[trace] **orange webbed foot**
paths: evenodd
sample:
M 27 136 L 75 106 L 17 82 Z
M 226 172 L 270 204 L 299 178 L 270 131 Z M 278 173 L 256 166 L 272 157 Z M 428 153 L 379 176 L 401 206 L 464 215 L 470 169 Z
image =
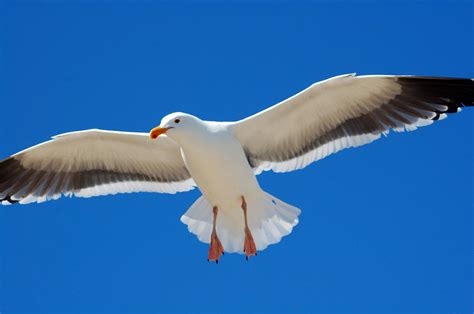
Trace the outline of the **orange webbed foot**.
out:
M 247 228 L 245 228 L 245 237 L 244 248 L 244 252 L 246 256 L 246 260 L 248 260 L 250 256 L 257 256 L 257 253 L 256 246 L 251 233 L 249 229 Z
M 218 237 L 216 232 L 213 231 L 211 235 L 211 241 L 209 250 L 208 255 L 208 261 L 215 261 L 217 265 L 221 255 L 224 255 L 224 250 L 222 245 Z

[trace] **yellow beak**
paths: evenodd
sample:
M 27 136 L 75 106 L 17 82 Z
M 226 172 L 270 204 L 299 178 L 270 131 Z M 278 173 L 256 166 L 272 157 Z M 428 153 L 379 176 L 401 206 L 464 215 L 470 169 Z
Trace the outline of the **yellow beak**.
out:
M 157 127 L 156 127 L 151 130 L 149 135 L 150 139 L 155 139 L 162 134 L 164 134 L 172 127 L 164 128 L 163 128 L 159 126 Z

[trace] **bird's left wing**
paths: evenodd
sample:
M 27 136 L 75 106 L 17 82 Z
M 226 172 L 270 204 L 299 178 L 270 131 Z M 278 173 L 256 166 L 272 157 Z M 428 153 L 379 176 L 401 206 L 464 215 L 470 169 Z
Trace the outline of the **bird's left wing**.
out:
M 0 162 L 0 200 L 1 204 L 40 202 L 61 197 L 61 195 L 87 197 L 110 194 L 134 192 L 151 192 L 174 193 L 192 189 L 195 185 L 182 159 L 179 146 L 169 138 L 163 137 L 155 141 L 150 141 L 147 133 L 116 132 L 92 129 L 84 131 L 68 133 L 56 136 L 51 140 L 27 149 L 12 156 Z
M 300 169 L 315 161 L 346 148 L 363 145 L 380 138 L 381 134 L 387 134 L 391 129 L 395 131 L 410 131 L 445 117 L 447 113 L 459 112 L 460 107 L 473 105 L 474 97 L 474 81 L 470 79 L 463 79 L 405 76 L 357 76 L 350 74 L 332 78 L 315 84 L 292 97 L 259 113 L 232 124 L 233 133 L 240 141 L 251 165 L 256 173 L 266 170 L 272 170 L 276 172 L 284 172 Z

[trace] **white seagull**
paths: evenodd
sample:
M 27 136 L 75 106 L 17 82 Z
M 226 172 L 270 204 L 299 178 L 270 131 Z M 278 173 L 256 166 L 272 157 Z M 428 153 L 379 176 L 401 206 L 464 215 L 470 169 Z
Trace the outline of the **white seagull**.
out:
M 262 190 L 256 178 L 262 171 L 287 172 L 303 168 L 313 162 L 346 148 L 368 144 L 390 131 L 410 131 L 446 117 L 448 113 L 458 112 L 462 106 L 472 106 L 474 99 L 474 80 L 468 79 L 404 76 L 358 76 L 351 74 L 334 77 L 315 84 L 295 95 L 259 113 L 236 122 L 222 122 L 206 121 L 186 113 L 172 113 L 163 118 L 160 125 L 148 133 L 115 132 L 95 129 L 62 134 L 11 156 L 0 162 L 0 200 L 3 204 L 40 202 L 58 198 L 62 195 L 83 197 L 132 192 L 152 192 L 173 193 L 192 190 L 196 185 L 203 193 L 180 219 L 198 239 L 210 245 L 208 260 L 217 262 L 224 252 L 244 252 L 247 259 L 289 234 L 297 223 L 300 209 L 285 203 Z

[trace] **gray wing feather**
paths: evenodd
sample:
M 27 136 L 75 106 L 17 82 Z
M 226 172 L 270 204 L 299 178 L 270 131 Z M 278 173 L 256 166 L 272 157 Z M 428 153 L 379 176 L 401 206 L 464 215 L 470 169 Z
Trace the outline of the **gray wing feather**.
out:
M 86 197 L 109 194 L 133 192 L 154 192 L 173 193 L 190 190 L 195 185 L 182 159 L 179 146 L 168 138 L 163 137 L 155 141 L 150 141 L 145 133 L 131 133 L 95 130 L 74 132 L 58 136 L 49 141 L 16 154 L 0 162 L 0 200 L 1 204 L 39 202 L 58 198 L 62 195 Z
M 448 114 L 458 112 L 461 107 L 474 105 L 474 80 L 468 79 L 404 76 L 364 76 L 346 75 L 337 77 L 315 84 L 302 92 L 272 107 L 246 119 L 236 122 L 233 126 L 234 133 L 241 142 L 251 165 L 257 174 L 265 170 L 273 170 L 277 172 L 284 172 L 300 169 L 313 162 L 345 148 L 363 145 L 371 142 L 390 131 L 411 131 L 446 117 Z

